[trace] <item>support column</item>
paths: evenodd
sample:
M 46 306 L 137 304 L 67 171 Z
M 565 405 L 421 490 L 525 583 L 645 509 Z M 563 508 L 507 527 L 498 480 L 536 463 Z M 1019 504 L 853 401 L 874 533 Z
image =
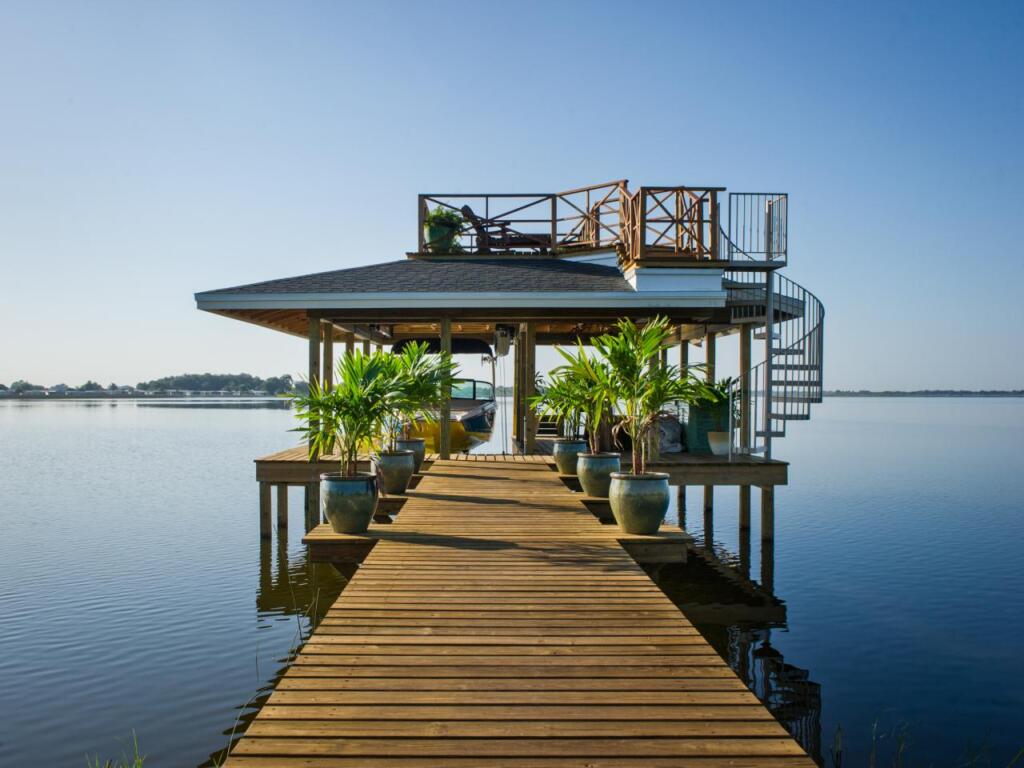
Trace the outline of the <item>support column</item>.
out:
M 324 388 L 330 388 L 333 384 L 334 363 L 333 340 L 333 334 L 334 328 L 333 324 L 327 321 L 323 321 L 322 326 L 322 335 L 323 339 L 322 346 L 323 353 L 322 358 L 322 370 L 321 383 Z
M 271 484 L 262 480 L 259 484 L 259 520 L 260 534 L 261 538 L 268 539 L 271 537 Z
M 513 364 L 512 383 L 513 391 L 512 438 L 521 450 L 522 446 L 522 437 L 521 432 L 522 416 L 520 408 L 522 389 L 521 375 L 523 367 L 523 356 L 525 344 L 523 334 L 520 328 L 517 329 L 513 343 Z
M 710 331 L 706 333 L 704 345 L 705 345 L 705 378 L 708 383 L 714 383 L 715 379 L 716 355 L 716 332 Z M 705 515 L 712 512 L 714 504 L 714 485 L 704 485 L 704 505 Z
M 771 594 L 774 589 L 774 487 L 762 487 L 761 492 L 761 586 Z
M 679 328 L 680 337 L 679 354 L 679 367 L 681 377 L 685 379 L 688 373 L 689 342 L 683 336 L 683 329 L 681 325 Z M 678 497 L 679 527 L 685 529 L 686 497 L 686 486 L 681 483 L 677 490 Z
M 751 445 L 751 416 L 752 412 L 751 405 L 750 379 L 751 359 L 752 328 L 750 324 L 745 323 L 740 326 L 739 335 L 739 360 L 741 401 L 740 402 L 740 429 L 739 444 L 742 453 L 749 453 Z
M 750 570 L 751 542 L 751 522 L 750 517 L 751 489 L 749 485 L 739 486 L 739 547 L 740 569 L 744 576 L 749 578 Z
M 288 486 L 282 483 L 277 485 L 277 525 L 280 530 L 286 530 L 288 526 Z
M 536 450 L 536 435 L 538 427 L 537 418 L 529 404 L 529 399 L 535 394 L 536 388 L 536 324 L 528 321 L 525 325 L 525 346 L 523 382 L 523 400 L 522 409 L 524 417 L 525 429 L 524 452 L 530 454 Z
M 346 332 L 343 337 L 344 337 L 345 349 L 345 354 L 350 356 L 353 352 L 355 347 L 355 337 L 354 333 L 350 332 Z
M 365 356 L 371 354 L 371 343 L 369 339 L 364 339 L 362 345 L 362 350 Z
M 311 383 L 319 377 L 321 365 L 320 355 L 321 325 L 319 318 L 309 317 L 308 332 L 309 355 L 308 366 L 308 376 Z M 319 483 L 312 482 L 307 485 L 305 496 L 307 527 L 315 520 L 318 522 L 320 501 L 319 494 Z M 319 457 L 310 445 L 310 461 L 315 462 Z M 267 491 L 269 505 L 269 485 Z
M 439 438 L 439 454 L 441 459 L 449 459 L 451 454 L 451 425 L 450 418 L 451 414 L 450 391 L 444 395 L 440 411 Z M 452 349 L 451 322 L 450 318 L 443 318 L 440 323 L 440 344 L 441 352 L 450 354 Z

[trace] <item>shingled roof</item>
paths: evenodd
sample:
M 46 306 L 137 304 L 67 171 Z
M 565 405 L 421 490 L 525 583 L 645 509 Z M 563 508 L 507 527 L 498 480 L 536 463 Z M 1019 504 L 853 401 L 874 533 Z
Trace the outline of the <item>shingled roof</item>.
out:
M 243 294 L 383 293 L 474 292 L 498 290 L 512 292 L 576 291 L 587 292 L 634 292 L 632 288 L 616 267 L 560 259 L 542 258 L 500 259 L 475 258 L 471 259 L 409 259 L 273 280 L 206 292 L 206 295 Z

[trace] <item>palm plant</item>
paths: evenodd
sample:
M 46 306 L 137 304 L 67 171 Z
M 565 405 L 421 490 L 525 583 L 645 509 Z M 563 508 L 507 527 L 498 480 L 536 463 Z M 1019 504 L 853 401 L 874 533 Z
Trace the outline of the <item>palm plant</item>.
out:
M 580 434 L 585 404 L 585 383 L 571 375 L 569 371 L 562 369 L 555 369 L 550 375 L 548 381 L 539 387 L 540 392 L 528 399 L 529 404 L 538 415 L 546 416 L 556 419 L 564 431 L 564 436 L 573 439 L 578 439 Z
M 401 437 L 408 437 L 412 427 L 416 422 L 433 423 L 436 419 L 436 412 L 450 392 L 458 372 L 457 367 L 449 353 L 433 354 L 429 352 L 429 345 L 425 342 L 412 342 L 405 346 L 399 355 L 393 355 L 398 371 L 398 379 L 402 392 L 402 405 L 396 415 L 400 419 Z M 397 434 L 392 442 L 392 449 L 398 436 Z
M 664 413 L 665 406 L 676 401 L 695 401 L 705 397 L 705 385 L 696 379 L 692 368 L 683 376 L 678 367 L 660 363 L 662 350 L 669 346 L 670 329 L 668 318 L 658 317 L 640 327 L 630 319 L 623 319 L 617 322 L 617 334 L 605 334 L 593 340 L 593 345 L 609 366 L 609 382 L 612 398 L 620 412 L 621 419 L 615 428 L 616 434 L 624 432 L 630 436 L 632 455 L 632 471 L 634 475 L 643 475 L 646 468 L 646 437 Z
M 600 425 L 605 416 L 611 412 L 611 402 L 614 396 L 611 380 L 611 369 L 605 361 L 592 358 L 578 339 L 575 349 L 571 351 L 559 347 L 555 348 L 567 363 L 552 370 L 553 375 L 562 376 L 572 381 L 573 392 L 577 400 L 578 412 L 586 426 L 588 443 L 591 453 L 600 453 Z
M 311 456 L 332 454 L 337 446 L 340 453 L 341 475 L 356 477 L 359 449 L 370 446 L 391 414 L 395 412 L 405 395 L 396 385 L 395 368 L 383 353 L 365 354 L 357 349 L 339 359 L 336 369 L 336 383 L 330 387 L 323 386 L 315 379 L 309 382 L 309 394 L 292 396 L 295 406 L 295 416 L 303 425 L 293 430 L 303 434 L 309 442 Z

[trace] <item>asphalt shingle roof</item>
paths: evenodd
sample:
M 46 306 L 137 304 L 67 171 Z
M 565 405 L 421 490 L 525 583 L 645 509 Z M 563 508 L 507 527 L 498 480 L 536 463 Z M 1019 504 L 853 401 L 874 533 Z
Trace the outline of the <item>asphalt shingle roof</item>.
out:
M 410 259 L 273 280 L 211 291 L 210 294 L 345 293 L 402 292 L 469 292 L 492 291 L 524 292 L 567 291 L 608 292 L 633 290 L 617 268 L 565 260 L 526 257 L 521 259 Z

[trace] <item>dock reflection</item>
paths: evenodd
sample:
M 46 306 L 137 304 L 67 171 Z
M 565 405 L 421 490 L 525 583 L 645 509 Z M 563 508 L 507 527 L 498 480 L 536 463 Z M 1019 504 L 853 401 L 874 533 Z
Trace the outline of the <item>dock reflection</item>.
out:
M 679 522 L 694 538 L 687 562 L 647 567 L 659 586 L 688 617 L 714 648 L 819 765 L 823 763 L 821 744 L 821 685 L 812 680 L 810 671 L 786 661 L 781 651 L 771 644 L 772 630 L 787 629 L 786 605 L 774 592 L 775 572 L 774 493 L 770 490 L 761 491 L 759 538 L 760 552 L 758 581 L 751 576 L 752 557 L 751 488 L 740 487 L 738 502 L 738 552 L 731 551 L 715 539 L 715 510 L 713 490 L 705 489 L 701 517 L 694 521 L 687 518 L 684 497 L 680 495 Z

